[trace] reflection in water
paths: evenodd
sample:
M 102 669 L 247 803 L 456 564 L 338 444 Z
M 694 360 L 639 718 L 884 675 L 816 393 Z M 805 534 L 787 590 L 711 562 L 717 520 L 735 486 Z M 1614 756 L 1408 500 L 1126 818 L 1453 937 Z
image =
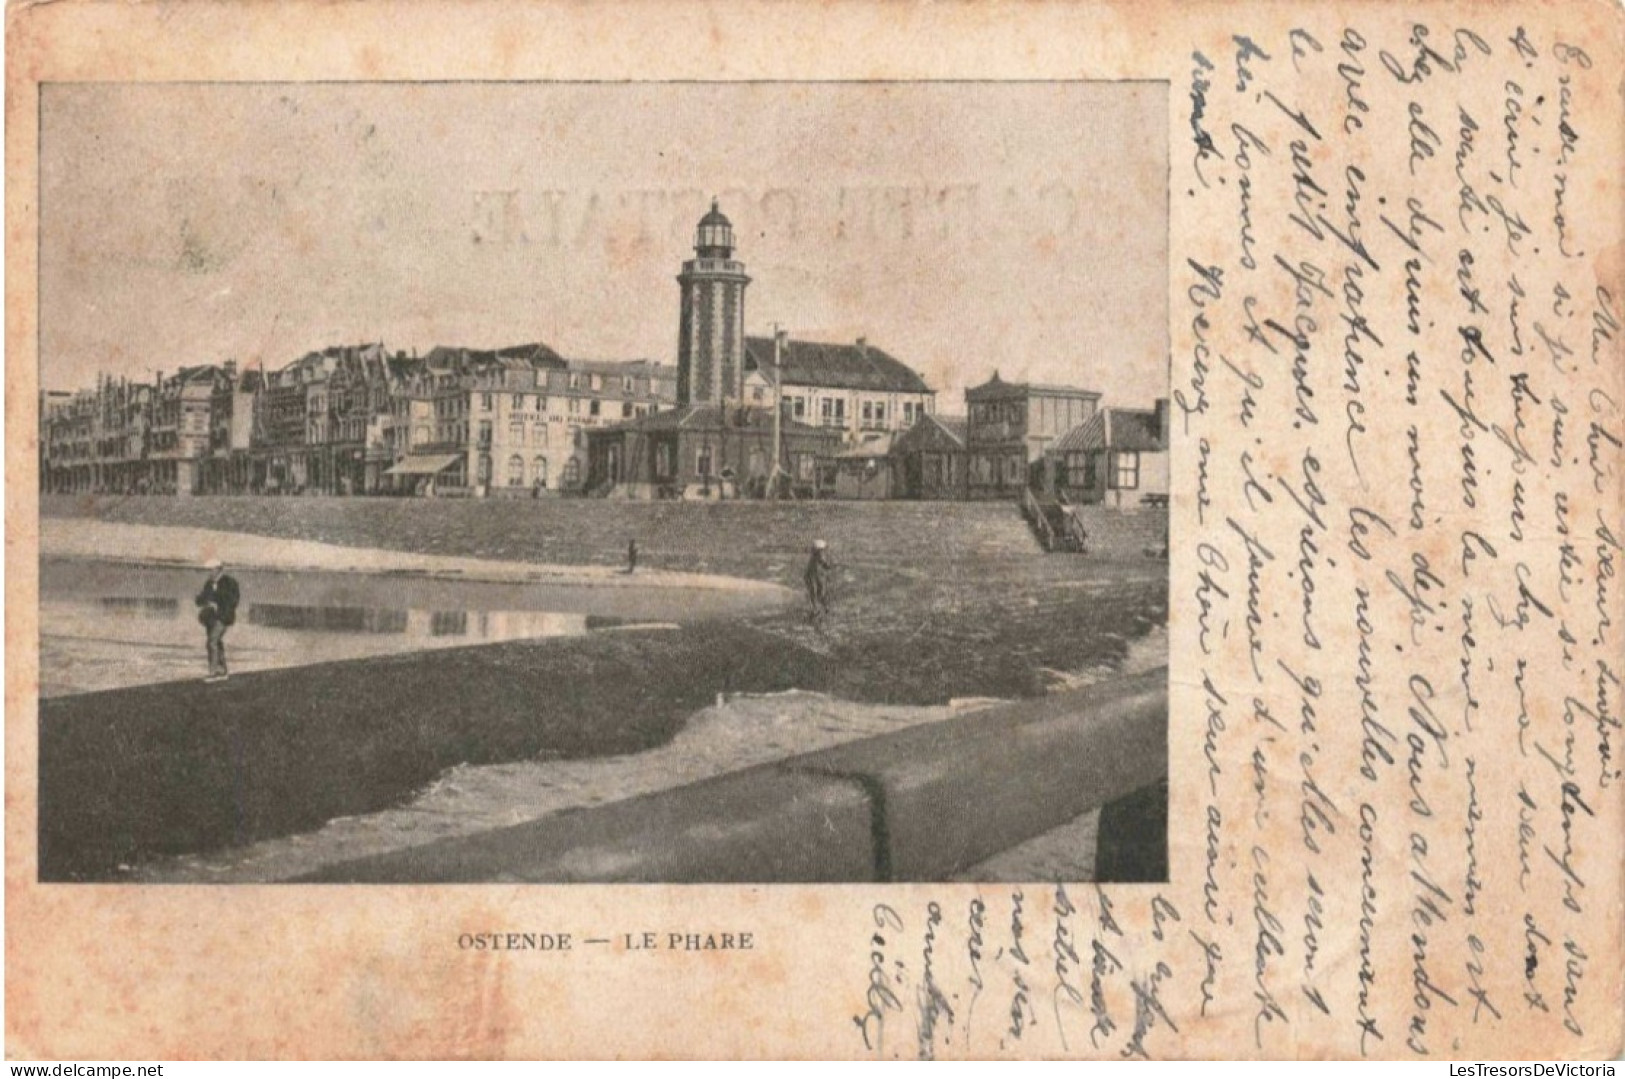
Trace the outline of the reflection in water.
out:
M 571 635 L 593 630 L 619 628 L 644 624 L 636 620 L 618 617 L 537 611 L 439 610 L 341 605 L 249 602 L 239 624 L 271 631 L 367 635 L 398 635 L 410 638 L 470 638 L 478 640 L 498 640 L 537 636 Z M 95 611 L 114 617 L 161 621 L 182 620 L 189 625 L 192 608 L 173 597 L 102 596 L 89 602 Z M 62 630 L 75 601 L 50 601 L 56 627 Z
M 429 610 L 317 605 L 250 603 L 246 622 L 253 626 L 276 630 L 350 634 L 392 634 L 415 638 L 469 638 L 479 640 L 494 640 L 579 633 L 586 629 L 587 616 L 535 611 L 497 611 Z
M 555 589 L 434 580 L 401 580 L 363 574 L 291 574 L 246 571 L 239 577 L 244 598 L 227 644 L 234 674 L 489 643 L 583 635 L 593 631 L 649 624 L 648 617 L 682 617 L 692 613 L 695 595 L 685 590 L 633 594 L 629 590 Z M 193 600 L 204 578 L 195 571 L 162 567 L 133 567 L 115 564 L 41 561 L 41 695 L 47 697 L 202 677 L 206 669 L 203 634 Z M 604 601 L 616 613 L 586 613 Z M 544 610 L 555 601 L 566 611 Z
M 165 619 L 177 616 L 179 609 L 179 600 L 171 597 L 136 597 L 111 596 L 99 598 L 98 605 L 104 613 L 116 616 Z
M 357 633 L 406 633 L 408 626 L 408 612 L 404 610 L 361 607 L 321 606 L 256 603 L 249 605 L 247 620 L 249 624 L 273 629 Z
M 429 621 L 429 632 L 431 636 L 463 636 L 468 634 L 468 617 L 466 611 L 436 611 L 431 613 Z

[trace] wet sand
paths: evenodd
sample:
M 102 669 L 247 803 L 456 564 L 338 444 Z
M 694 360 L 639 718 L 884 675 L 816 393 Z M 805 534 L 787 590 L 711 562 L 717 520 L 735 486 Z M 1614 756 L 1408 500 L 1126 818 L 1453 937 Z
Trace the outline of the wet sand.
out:
M 193 568 L 200 570 L 206 561 L 217 558 L 233 568 L 379 574 L 405 574 L 479 582 L 572 585 L 602 589 L 635 589 L 668 588 L 716 590 L 750 596 L 770 605 L 797 599 L 794 593 L 780 585 L 746 578 L 648 568 L 629 575 L 612 566 L 511 561 L 428 554 L 378 548 L 349 546 L 190 527 L 171 527 L 77 518 L 42 517 L 40 524 L 41 557 Z
M 610 621 L 665 623 L 776 611 L 797 599 L 794 593 L 778 585 L 732 577 L 655 570 L 629 574 L 603 566 L 561 566 L 412 554 L 212 531 L 49 518 L 42 521 L 40 652 L 41 698 L 202 678 L 207 668 L 192 599 L 204 579 L 203 561 L 217 557 L 228 563 L 243 592 L 243 606 L 227 640 L 228 658 L 235 673 L 509 641 L 584 634 Z
M 333 863 L 409 847 L 674 788 L 722 774 L 875 735 L 941 720 L 1001 702 L 971 698 L 933 707 L 873 705 L 844 701 L 824 694 L 793 690 L 781 693 L 736 696 L 692 715 L 671 743 L 645 752 L 599 759 L 541 760 L 451 768 L 403 807 L 333 821 L 315 832 L 269 840 L 210 856 L 182 856 L 145 862 L 126 879 L 179 883 L 236 883 L 284 880 Z M 962 879 L 1089 880 L 1093 870 L 1095 817 L 1094 813 L 968 872 Z M 1056 677 L 1056 687 L 1086 685 L 1106 677 L 1146 670 L 1166 663 L 1167 631 L 1161 627 L 1131 644 L 1122 664 Z
M 482 503 L 315 499 L 46 499 L 41 512 L 74 534 L 103 523 L 195 528 L 265 552 L 281 540 L 337 546 L 346 566 L 378 566 L 373 548 L 387 547 L 411 565 L 423 558 L 497 561 L 504 574 L 558 564 L 614 583 L 627 536 L 637 536 L 648 570 L 775 582 L 780 596 L 797 594 L 808 536 L 824 537 L 838 554 L 832 613 L 816 628 L 796 609 L 694 622 L 662 630 L 606 632 L 349 660 L 248 674 L 223 685 L 175 684 L 58 697 L 40 701 L 41 874 L 51 880 L 127 880 L 151 871 L 171 879 L 274 879 L 270 861 L 250 872 L 231 868 L 275 842 L 322 847 L 343 829 L 384 834 L 384 849 L 615 798 L 913 723 L 939 721 L 952 698 L 1026 699 L 1121 666 L 1130 648 L 1167 623 L 1166 564 L 1138 553 L 1088 558 L 1044 555 L 1013 506 L 981 503 L 610 503 L 593 500 Z M 690 724 L 716 738 L 715 751 L 683 738 L 696 764 L 653 757 L 679 778 L 638 780 L 644 756 L 672 745 Z M 776 709 L 766 718 L 753 712 L 734 737 L 709 716 L 720 694 L 740 710 L 757 695 Z M 625 774 L 530 772 L 565 763 L 632 765 Z M 189 550 L 144 552 L 182 565 L 201 556 L 195 540 Z

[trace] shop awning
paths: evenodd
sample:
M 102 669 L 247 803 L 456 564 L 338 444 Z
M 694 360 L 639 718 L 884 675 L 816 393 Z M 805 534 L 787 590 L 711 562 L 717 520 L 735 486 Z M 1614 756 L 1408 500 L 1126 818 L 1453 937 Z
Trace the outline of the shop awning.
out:
M 431 456 L 407 456 L 386 471 L 384 475 L 436 475 L 462 460 L 460 455 L 433 455 Z

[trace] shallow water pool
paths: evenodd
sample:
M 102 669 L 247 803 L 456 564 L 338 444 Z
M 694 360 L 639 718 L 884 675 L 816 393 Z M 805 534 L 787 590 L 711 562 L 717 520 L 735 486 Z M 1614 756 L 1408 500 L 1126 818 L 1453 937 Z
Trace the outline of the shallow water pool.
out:
M 760 610 L 761 597 L 718 589 L 664 585 L 646 588 L 584 584 L 502 583 L 408 574 L 230 569 L 243 591 L 236 622 L 226 636 L 228 661 L 234 673 L 380 655 L 527 639 L 579 635 L 601 630 L 643 628 Z M 124 562 L 45 558 L 40 565 L 40 694 L 46 697 L 201 677 L 207 672 L 203 633 L 193 599 L 207 578 L 204 571 Z

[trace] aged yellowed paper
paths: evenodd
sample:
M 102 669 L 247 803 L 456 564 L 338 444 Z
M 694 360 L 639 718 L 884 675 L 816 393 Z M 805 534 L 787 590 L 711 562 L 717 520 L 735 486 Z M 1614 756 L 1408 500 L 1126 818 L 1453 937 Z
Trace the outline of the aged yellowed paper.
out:
M 7 1053 L 15 1059 L 728 1057 L 1613 1059 L 1622 1040 L 1622 302 L 1625 23 L 1616 5 L 1409 4 L 453 4 L 54 3 L 12 7 L 7 23 Z

